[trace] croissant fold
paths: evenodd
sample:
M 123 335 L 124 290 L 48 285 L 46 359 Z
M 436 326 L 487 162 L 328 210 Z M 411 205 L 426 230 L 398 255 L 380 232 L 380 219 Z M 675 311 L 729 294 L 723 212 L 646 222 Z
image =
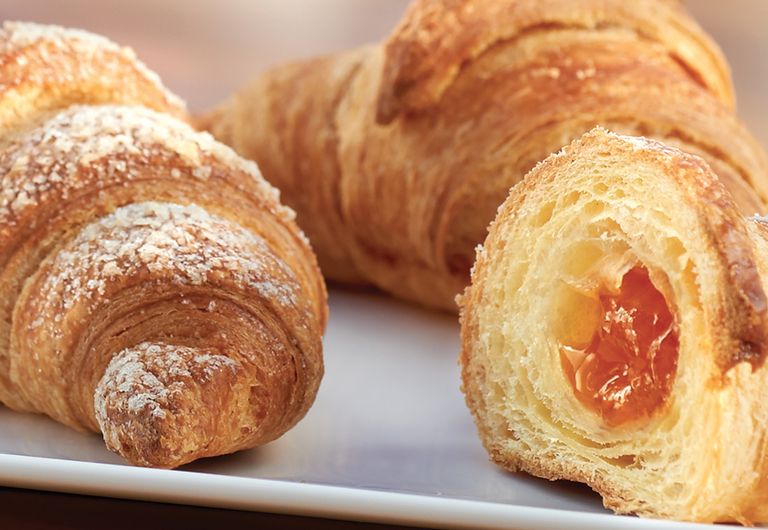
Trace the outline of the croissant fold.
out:
M 677 2 L 666 0 L 415 0 L 389 38 L 379 45 L 280 67 L 268 71 L 215 110 L 199 118 L 197 123 L 259 164 L 268 180 L 279 187 L 312 241 L 325 274 L 335 281 L 370 283 L 394 295 L 432 307 L 455 310 L 454 297 L 467 283 L 476 245 L 483 241 L 488 225 L 511 186 L 517 183 L 537 162 L 598 124 L 622 133 L 655 138 L 705 158 L 747 214 L 763 211 L 768 199 L 768 162 L 763 151 L 733 114 L 733 94 L 728 67 L 718 48 Z
M 293 222 L 293 212 L 280 204 L 277 191 L 264 181 L 255 165 L 176 118 L 187 115 L 183 107 L 130 52 L 89 33 L 48 26 L 6 22 L 0 34 L 0 398 L 10 408 L 43 413 L 74 428 L 102 433 L 108 447 L 136 465 L 174 467 L 199 458 L 237 451 L 274 440 L 296 423 L 312 404 L 323 372 L 321 337 L 327 315 L 325 287 L 309 244 Z

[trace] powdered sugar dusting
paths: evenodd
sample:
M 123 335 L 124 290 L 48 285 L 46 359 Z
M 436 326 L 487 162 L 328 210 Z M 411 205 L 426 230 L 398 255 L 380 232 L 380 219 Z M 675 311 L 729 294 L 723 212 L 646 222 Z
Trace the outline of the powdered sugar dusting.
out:
M 42 40 L 49 42 L 58 47 L 78 46 L 92 51 L 99 48 L 120 49 L 117 45 L 105 37 L 82 30 L 66 28 L 59 26 L 16 21 L 5 21 L 0 32 L 0 44 L 4 53 L 32 45 Z
M 57 189 L 65 198 L 71 192 L 84 186 L 102 186 L 116 180 L 125 182 L 141 177 L 141 167 L 148 165 L 153 158 L 174 153 L 192 167 L 191 176 L 200 180 L 208 180 L 214 169 L 203 161 L 210 156 L 217 162 L 249 175 L 256 183 L 261 194 L 271 202 L 276 213 L 286 218 L 294 218 L 294 212 L 279 205 L 279 193 L 263 179 L 255 163 L 244 159 L 206 133 L 195 132 L 190 126 L 170 116 L 141 107 L 104 105 L 106 106 L 74 106 L 58 114 L 43 125 L 12 141 L 0 155 L 0 224 L 10 223 L 26 209 L 35 207 Z M 91 179 L 75 178 L 84 167 L 98 173 Z M 170 178 L 183 178 L 182 171 L 175 167 L 170 173 Z
M 58 50 L 76 54 L 80 57 L 92 57 L 98 53 L 108 52 L 121 55 L 132 62 L 141 75 L 153 84 L 164 96 L 167 102 L 173 106 L 180 108 L 185 108 L 184 102 L 177 96 L 166 89 L 162 83 L 158 75 L 137 59 L 133 50 L 128 47 L 121 47 L 104 37 L 82 30 L 66 28 L 55 25 L 47 25 L 25 22 L 8 21 L 4 23 L 0 29 L 0 54 L 10 54 L 41 42 Z M 19 55 L 22 61 L 24 55 Z M 50 55 L 46 53 L 44 57 Z
M 109 298 L 108 286 L 142 274 L 183 285 L 202 285 L 229 281 L 242 290 L 255 290 L 261 297 L 282 306 L 295 306 L 298 302 L 299 283 L 284 262 L 273 255 L 265 241 L 257 235 L 233 223 L 209 214 L 197 206 L 182 206 L 168 203 L 146 202 L 125 206 L 84 228 L 72 241 L 57 254 L 40 292 L 47 294 L 40 298 L 39 316 L 31 325 L 31 330 L 46 325 L 46 332 L 54 336 L 60 336 L 59 324 L 65 313 L 81 301 Z M 97 304 L 88 304 L 92 311 Z
M 109 446 L 114 450 L 120 451 L 122 444 L 120 440 L 120 427 L 113 420 L 119 418 L 130 427 L 132 421 L 143 422 L 145 418 L 163 420 L 173 409 L 174 399 L 191 387 L 202 384 L 226 370 L 236 375 L 238 366 L 235 361 L 223 355 L 213 354 L 192 348 L 180 346 L 145 342 L 134 347 L 126 349 L 114 356 L 97 386 L 94 395 L 94 407 L 96 419 Z

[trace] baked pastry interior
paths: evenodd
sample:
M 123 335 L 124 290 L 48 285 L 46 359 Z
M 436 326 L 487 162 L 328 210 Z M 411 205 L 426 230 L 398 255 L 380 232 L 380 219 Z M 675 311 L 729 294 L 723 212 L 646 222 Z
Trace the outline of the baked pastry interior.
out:
M 601 494 L 606 505 L 618 512 L 694 521 L 766 521 L 768 454 L 768 370 L 764 363 L 768 342 L 768 305 L 765 280 L 768 276 L 768 221 L 741 215 L 733 198 L 703 159 L 649 139 L 615 135 L 598 128 L 538 165 L 512 190 L 491 226 L 472 271 L 472 284 L 460 298 L 462 326 L 462 386 L 482 440 L 492 459 L 508 470 L 522 470 L 541 477 L 584 482 Z

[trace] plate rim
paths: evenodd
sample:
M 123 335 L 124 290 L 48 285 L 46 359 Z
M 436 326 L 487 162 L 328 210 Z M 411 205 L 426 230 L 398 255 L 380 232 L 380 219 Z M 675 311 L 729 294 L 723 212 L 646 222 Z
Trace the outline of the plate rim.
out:
M 462 528 L 539 530 L 557 525 L 591 528 L 597 530 L 618 528 L 639 529 L 677 528 L 682 529 L 709 528 L 709 525 L 648 519 L 602 513 L 594 513 L 389 491 L 259 478 L 244 477 L 196 471 L 155 469 L 86 461 L 0 453 L 0 486 L 175 504 L 181 504 L 365 522 L 440 528 Z

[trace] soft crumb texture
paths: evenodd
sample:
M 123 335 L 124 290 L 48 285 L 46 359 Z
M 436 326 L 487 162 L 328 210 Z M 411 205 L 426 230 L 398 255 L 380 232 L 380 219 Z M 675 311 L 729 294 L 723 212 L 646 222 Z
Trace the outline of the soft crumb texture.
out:
M 745 219 L 729 192 L 703 159 L 649 139 L 627 137 L 596 128 L 538 164 L 510 194 L 499 210 L 473 268 L 471 285 L 460 298 L 462 387 L 482 441 L 492 460 L 510 471 L 525 471 L 540 477 L 584 482 L 602 495 L 606 506 L 620 513 L 703 522 L 766 522 L 766 427 L 768 423 L 768 301 L 765 294 L 768 275 L 768 230 L 758 221 Z M 660 292 L 679 338 L 662 350 L 655 340 L 642 346 L 641 314 L 653 311 L 654 326 L 664 313 L 647 297 L 649 285 L 638 298 L 624 285 L 632 271 L 646 270 L 651 289 Z M 642 378 L 634 375 L 611 399 L 604 391 L 630 373 L 641 355 L 676 366 L 664 389 L 642 388 Z M 631 400 L 633 392 L 660 399 L 658 407 L 646 410 Z M 635 307 L 608 306 L 602 295 L 632 296 Z M 611 421 L 612 411 L 629 412 L 621 422 Z M 605 409 L 583 399 L 585 395 L 603 400 Z M 594 344 L 598 337 L 612 345 L 602 350 Z M 668 377 L 651 365 L 651 378 Z M 613 327 L 620 319 L 631 326 Z M 628 338 L 634 349 L 621 345 Z

